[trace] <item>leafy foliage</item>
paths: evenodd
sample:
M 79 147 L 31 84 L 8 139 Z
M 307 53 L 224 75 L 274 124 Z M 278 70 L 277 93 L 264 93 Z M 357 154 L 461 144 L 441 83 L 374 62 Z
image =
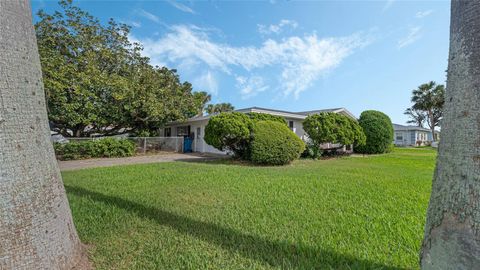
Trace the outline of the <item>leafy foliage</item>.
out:
M 317 159 L 321 158 L 323 151 L 311 141 L 307 141 L 305 144 L 305 149 L 301 155 L 302 158 L 307 158 L 316 160 Z
M 122 157 L 133 156 L 135 152 L 135 143 L 127 139 L 103 138 L 104 139 L 81 141 L 75 141 L 63 144 L 55 143 L 54 146 L 57 157 L 61 160 L 70 160 L 105 157 Z
M 253 112 L 245 114 L 254 122 L 263 121 L 273 121 L 278 122 L 283 124 L 287 124 L 285 119 L 283 117 L 269 114 Z
M 246 151 L 249 143 L 252 123 L 249 117 L 245 114 L 237 112 L 232 112 L 228 113 L 221 113 L 210 118 L 205 130 L 205 134 L 204 139 L 206 143 L 222 151 L 226 150 L 231 151 L 238 157 L 244 157 Z
M 38 12 L 39 21 L 35 25 L 41 62 L 49 116 L 53 129 L 65 136 L 83 137 L 96 133 L 107 135 L 130 132 L 154 131 L 166 122 L 172 120 L 181 120 L 201 110 L 201 97 L 192 95 L 192 86 L 188 83 L 181 83 L 175 70 L 150 66 L 148 57 L 141 57 L 142 47 L 136 43 L 131 43 L 128 38 L 130 27 L 116 22 L 112 18 L 106 25 L 102 25 L 99 20 L 74 5 L 69 1 L 63 0 L 58 3 L 63 10 L 49 15 L 43 11 Z
M 440 122 L 443 116 L 443 109 L 444 101 L 445 89 L 444 85 L 438 85 L 433 81 L 420 85 L 417 89 L 412 90 L 412 95 L 411 102 L 413 103 L 412 107 L 406 110 L 405 114 L 409 115 L 411 119 L 409 123 L 415 122 L 419 123 L 419 118 L 423 118 L 427 123 L 433 134 L 435 127 L 440 126 Z
M 229 112 L 234 110 L 235 109 L 233 105 L 229 103 L 220 103 L 216 104 L 208 104 L 205 109 L 205 110 L 207 114 L 211 114 L 225 112 Z
M 194 92 L 193 95 L 194 106 L 192 111 L 188 113 L 188 117 L 193 117 L 198 115 L 202 115 L 206 108 L 207 104 L 207 103 L 211 101 L 211 95 L 204 91 L 200 91 L 202 92 Z
M 423 111 L 412 108 L 407 108 L 404 113 L 406 115 L 411 119 L 406 122 L 413 125 L 424 128 L 423 127 L 426 120 L 426 116 L 424 112 Z
M 320 113 L 307 116 L 303 123 L 303 128 L 313 144 L 314 149 L 319 149 L 322 144 L 329 143 L 347 145 L 355 144 L 356 145 L 361 145 L 365 144 L 365 135 L 359 125 L 355 120 L 343 115 L 335 113 L 328 112 L 326 113 Z M 318 153 L 313 153 L 314 156 L 318 156 Z
M 392 123 L 389 117 L 385 114 L 379 111 L 371 110 L 367 110 L 362 113 L 359 119 L 359 123 L 363 130 L 366 136 L 366 145 L 356 145 L 354 150 L 361 153 L 372 154 L 376 154 L 385 153 L 391 150 L 391 146 L 393 141 L 394 132 Z
M 304 144 L 287 126 L 285 121 L 282 117 L 259 113 L 252 113 L 226 112 L 211 117 L 205 129 L 205 142 L 222 151 L 232 151 L 236 157 L 262 164 L 271 164 L 276 165 L 285 164 L 298 157 L 304 148 Z M 301 148 L 300 152 L 293 151 L 292 148 L 297 149 Z M 279 124 L 283 128 L 278 128 Z M 266 151 L 270 153 L 261 153 Z M 287 129 L 287 134 L 284 133 Z M 253 147 L 257 148 L 254 151 Z M 257 125 L 259 123 L 263 124 Z M 285 153 L 280 152 L 285 151 Z
M 253 137 L 250 148 L 250 159 L 253 163 L 268 165 L 282 165 L 287 164 L 298 158 L 305 148 L 305 145 L 302 140 L 285 125 L 276 121 L 259 121 L 253 124 Z

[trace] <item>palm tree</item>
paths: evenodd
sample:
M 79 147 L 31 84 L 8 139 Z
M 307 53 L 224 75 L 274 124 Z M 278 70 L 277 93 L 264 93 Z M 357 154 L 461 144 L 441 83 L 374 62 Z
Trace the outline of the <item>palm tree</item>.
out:
M 451 4 L 450 45 L 447 84 L 447 89 L 445 93 L 445 104 L 444 117 L 442 121 L 442 138 L 440 142 L 436 168 L 428 210 L 423 243 L 420 257 L 422 269 L 478 269 L 480 265 L 480 127 L 480 47 L 478 42 L 480 38 L 480 1 L 469 1 L 453 0 Z
M 207 105 L 205 111 L 208 113 L 206 114 L 211 114 L 225 112 L 233 111 L 234 110 L 234 106 L 230 103 L 220 103 L 216 104 L 209 104 Z
M 0 269 L 67 269 L 86 267 L 88 263 L 74 226 L 65 192 L 50 140 L 40 63 L 32 21 L 29 0 L 16 0 L 14 1 L 0 1 L 0 184 Z
M 409 116 L 410 120 L 406 121 L 408 122 L 406 123 L 413 124 L 416 126 L 423 128 L 424 123 L 426 119 L 426 117 L 423 111 L 418 110 L 411 108 L 407 108 L 404 113 L 405 115 Z
M 435 140 L 435 127 L 439 126 L 442 116 L 444 101 L 444 85 L 437 85 L 435 82 L 431 81 L 421 85 L 416 89 L 412 91 L 412 96 L 411 100 L 414 104 L 413 103 L 412 109 L 425 112 L 426 116 L 426 121 L 432 132 L 433 140 Z

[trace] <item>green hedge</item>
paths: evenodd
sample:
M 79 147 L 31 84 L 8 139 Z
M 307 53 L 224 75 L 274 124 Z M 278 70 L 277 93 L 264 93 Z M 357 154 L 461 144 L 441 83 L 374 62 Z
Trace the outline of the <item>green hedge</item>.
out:
M 285 125 L 275 121 L 257 121 L 253 127 L 253 139 L 250 146 L 250 157 L 251 161 L 258 164 L 271 165 L 283 165 L 289 163 L 295 159 L 299 158 L 300 154 L 304 151 L 305 145 L 302 140 Z
M 70 160 L 105 157 L 124 157 L 133 156 L 135 153 L 135 143 L 126 139 L 106 138 L 101 139 L 80 141 L 72 141 L 64 144 L 56 143 L 53 145 L 58 159 L 63 160 Z
M 245 153 L 250 137 L 252 122 L 250 118 L 246 114 L 237 112 L 230 112 L 226 113 L 221 113 L 210 118 L 205 130 L 205 134 L 204 139 L 206 143 L 221 151 L 227 150 L 233 152 L 238 157 L 244 157 Z
M 394 132 L 392 123 L 389 117 L 385 114 L 379 111 L 371 110 L 367 110 L 362 113 L 359 119 L 359 123 L 363 130 L 366 136 L 366 145 L 361 145 L 355 146 L 354 149 L 356 152 L 368 154 L 376 154 L 385 153 L 391 150 L 393 148 L 391 147 L 394 137 Z
M 253 121 L 251 122 L 266 121 L 275 121 L 287 125 L 287 123 L 285 119 L 283 117 L 279 116 L 262 113 L 258 113 L 253 112 L 245 114 Z

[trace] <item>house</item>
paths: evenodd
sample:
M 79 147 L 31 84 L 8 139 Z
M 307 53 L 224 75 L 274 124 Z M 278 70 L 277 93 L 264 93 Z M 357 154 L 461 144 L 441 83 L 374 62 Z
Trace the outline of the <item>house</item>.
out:
M 406 126 L 397 124 L 393 124 L 394 130 L 394 144 L 397 146 L 419 146 L 430 145 L 433 141 L 432 133 L 430 129 L 428 129 L 416 126 Z M 439 132 L 435 130 L 435 138 L 437 142 L 439 138 Z
M 160 130 L 160 136 L 169 137 L 175 136 L 180 137 L 188 137 L 194 139 L 191 146 L 192 152 L 211 153 L 224 153 L 209 145 L 203 139 L 205 128 L 211 115 L 204 116 L 197 116 L 182 122 L 169 122 L 164 128 Z M 264 113 L 284 117 L 289 127 L 294 133 L 302 139 L 306 140 L 306 135 L 303 129 L 303 120 L 309 115 L 324 112 L 330 112 L 339 113 L 347 116 L 356 119 L 354 115 L 344 108 L 340 108 L 308 111 L 298 112 L 293 112 L 278 110 L 254 107 L 236 110 L 236 112 L 247 113 L 253 112 L 256 113 Z

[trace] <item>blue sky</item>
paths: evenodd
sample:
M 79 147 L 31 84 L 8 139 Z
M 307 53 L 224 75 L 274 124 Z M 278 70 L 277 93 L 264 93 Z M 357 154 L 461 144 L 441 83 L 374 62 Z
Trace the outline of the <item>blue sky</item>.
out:
M 132 25 L 131 40 L 141 42 L 145 47 L 145 54 L 151 58 L 152 63 L 177 69 L 182 79 L 191 82 L 195 90 L 203 90 L 212 93 L 212 102 L 230 102 L 237 108 L 255 106 L 294 111 L 341 107 L 345 107 L 357 116 L 364 110 L 375 109 L 387 113 L 395 123 L 404 124 L 407 119 L 402 113 L 410 104 L 410 91 L 422 83 L 432 80 L 445 84 L 448 54 L 450 3 L 446 1 L 296 1 L 173 1 L 74 1 L 78 6 L 105 22 L 110 18 Z M 55 1 L 32 0 L 32 9 L 34 14 L 41 8 L 49 12 L 59 9 Z

